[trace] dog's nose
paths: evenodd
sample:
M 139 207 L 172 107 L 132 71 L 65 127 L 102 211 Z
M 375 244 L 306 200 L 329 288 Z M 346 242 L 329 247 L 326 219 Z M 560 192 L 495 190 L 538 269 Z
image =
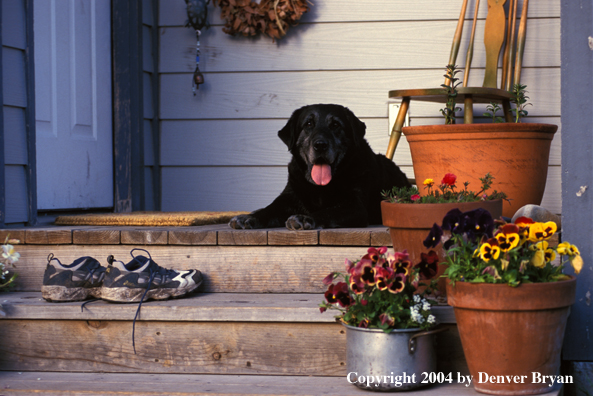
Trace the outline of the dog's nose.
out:
M 325 152 L 328 149 L 329 143 L 323 140 L 318 140 L 314 142 L 313 146 L 315 151 L 321 152 Z

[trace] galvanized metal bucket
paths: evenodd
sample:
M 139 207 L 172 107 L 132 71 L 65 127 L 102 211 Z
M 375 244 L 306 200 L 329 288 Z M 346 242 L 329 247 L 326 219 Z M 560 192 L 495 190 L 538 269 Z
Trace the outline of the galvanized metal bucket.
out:
M 402 391 L 428 385 L 422 382 L 425 376 L 436 371 L 436 355 L 434 347 L 434 334 L 447 329 L 441 329 L 426 331 L 415 329 L 397 329 L 388 334 L 379 329 L 367 329 L 344 325 L 347 330 L 347 380 L 359 388 L 376 391 Z

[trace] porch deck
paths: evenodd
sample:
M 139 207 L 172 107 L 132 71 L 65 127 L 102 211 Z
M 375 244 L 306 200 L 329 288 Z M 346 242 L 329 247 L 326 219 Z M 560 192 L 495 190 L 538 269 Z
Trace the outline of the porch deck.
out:
M 329 272 L 342 269 L 345 258 L 360 257 L 369 246 L 392 245 L 384 226 L 355 229 L 342 229 L 293 232 L 283 229 L 235 231 L 225 225 L 195 227 L 46 227 L 0 230 L 0 238 L 11 237 L 23 241 L 16 249 L 22 254 L 18 265 L 19 278 L 13 291 L 0 295 L 1 309 L 5 316 L 0 316 L 0 384 L 3 395 L 36 394 L 85 395 L 183 395 L 187 394 L 284 395 L 361 394 L 365 392 L 347 383 L 345 331 L 330 313 L 320 314 L 317 305 L 322 301 L 324 288 L 321 281 Z M 65 263 L 87 254 L 104 263 L 108 254 L 127 262 L 130 250 L 136 247 L 148 250 L 156 262 L 165 267 L 179 269 L 197 268 L 205 274 L 205 281 L 200 293 L 182 299 L 143 303 L 135 328 L 136 355 L 132 347 L 132 322 L 137 308 L 136 304 L 114 304 L 98 300 L 81 308 L 81 303 L 48 303 L 41 298 L 40 289 L 48 254 L 52 253 Z M 468 375 L 452 308 L 438 305 L 435 309 L 436 318 L 450 330 L 437 335 L 438 371 L 453 374 L 454 383 L 436 384 L 408 393 L 414 395 L 475 395 L 473 388 L 457 382 L 457 375 Z M 550 395 L 560 394 L 556 388 Z

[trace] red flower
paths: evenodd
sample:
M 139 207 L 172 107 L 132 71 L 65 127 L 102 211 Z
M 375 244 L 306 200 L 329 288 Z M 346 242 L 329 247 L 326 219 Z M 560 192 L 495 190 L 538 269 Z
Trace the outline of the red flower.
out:
M 435 251 L 431 250 L 428 254 L 425 253 L 421 253 L 421 262 L 416 265 L 419 269 L 420 279 L 424 280 L 428 280 L 433 278 L 437 274 L 439 259 L 438 255 Z
M 415 194 L 410 197 L 410 198 L 412 201 L 416 201 L 420 199 L 421 198 L 419 194 Z
M 375 277 L 376 285 L 379 290 L 383 290 L 387 289 L 389 281 L 393 275 L 394 273 L 393 269 L 389 268 L 377 267 L 375 272 Z
M 333 304 L 337 303 L 344 308 L 349 306 L 353 304 L 354 300 L 350 296 L 348 290 L 348 285 L 344 282 L 338 282 L 340 283 L 330 285 L 325 293 L 325 297 L 328 303 Z
M 388 287 L 388 291 L 394 294 L 396 294 L 401 292 L 405 289 L 406 276 L 402 274 L 396 274 L 392 282 Z
M 444 177 L 441 182 L 442 185 L 445 185 L 454 186 L 456 181 L 456 175 L 455 175 L 451 173 L 447 173 Z
M 327 286 L 328 285 L 329 285 L 333 282 L 335 273 L 333 272 L 332 272 L 323 279 L 323 284 Z

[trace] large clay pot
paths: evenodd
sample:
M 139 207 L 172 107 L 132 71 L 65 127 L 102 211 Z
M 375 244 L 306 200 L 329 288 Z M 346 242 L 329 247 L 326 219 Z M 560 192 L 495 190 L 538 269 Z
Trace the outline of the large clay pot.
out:
M 501 200 L 485 201 L 454 203 L 439 203 L 431 204 L 409 203 L 391 203 L 387 201 L 381 201 L 382 221 L 383 225 L 388 226 L 394 250 L 399 251 L 407 250 L 413 264 L 420 263 L 421 253 L 430 251 L 423 244 L 429 233 L 434 223 L 441 225 L 443 217 L 451 210 L 457 208 L 463 212 L 481 208 L 488 210 L 494 219 L 501 218 L 503 204 Z M 442 244 L 433 249 L 440 257 L 445 262 Z M 445 278 L 439 280 L 438 289 L 445 293 Z M 439 264 L 438 277 L 444 273 L 446 266 Z
M 541 204 L 546 183 L 551 142 L 557 129 L 557 125 L 534 123 L 492 123 L 490 124 L 466 124 L 415 126 L 402 128 L 409 144 L 416 181 L 421 184 L 424 179 L 431 178 L 437 181 L 447 173 L 455 174 L 459 183 L 470 182 L 469 190 L 478 191 L 482 183 L 478 180 L 489 172 L 495 177 L 492 188 L 505 193 L 511 201 L 503 204 L 503 215 L 510 218 L 517 210 L 527 204 Z M 421 194 L 425 194 L 425 190 L 420 188 Z
M 521 395 L 547 393 L 558 388 L 550 386 L 549 377 L 545 384 L 540 381 L 543 376 L 559 376 L 561 350 L 570 306 L 575 302 L 576 286 L 576 277 L 570 280 L 557 282 L 524 284 L 514 288 L 504 284 L 475 284 L 457 281 L 453 287 L 447 281 L 447 293 L 449 305 L 453 306 L 463 348 L 475 389 L 483 393 L 505 395 Z M 502 379 L 503 383 L 492 383 L 492 375 L 498 381 Z M 516 384 L 514 378 L 519 378 Z

